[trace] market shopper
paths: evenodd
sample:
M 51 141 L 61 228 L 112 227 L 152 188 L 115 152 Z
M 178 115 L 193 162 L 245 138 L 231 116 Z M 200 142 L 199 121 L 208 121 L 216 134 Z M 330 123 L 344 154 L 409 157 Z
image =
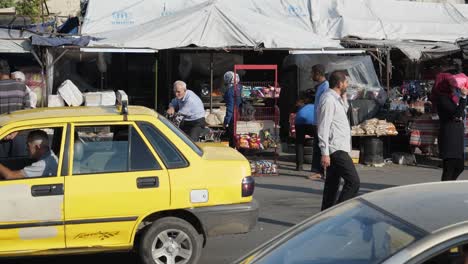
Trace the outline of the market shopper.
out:
M 314 114 L 314 126 L 312 131 L 312 135 L 314 139 L 312 165 L 311 169 L 312 173 L 309 178 L 314 179 L 324 178 L 324 170 L 320 163 L 321 159 L 321 152 L 319 146 L 319 142 L 317 134 L 317 126 L 316 121 L 318 120 L 318 116 L 321 99 L 324 92 L 329 90 L 329 83 L 325 76 L 325 66 L 321 64 L 317 64 L 312 67 L 311 76 L 312 80 L 318 84 L 315 87 L 315 92 L 314 107 L 315 105 Z
M 30 103 L 30 107 L 32 108 L 36 108 L 37 102 L 37 96 L 26 84 L 26 77 L 24 73 L 20 71 L 16 71 L 11 73 L 11 79 L 15 80 L 21 83 L 25 84 L 26 90 L 29 96 Z
M 239 84 L 234 86 L 235 83 L 239 83 L 240 81 L 239 75 L 231 71 L 229 71 L 224 74 L 223 80 L 224 78 L 224 85 L 226 86 L 225 93 L 223 96 L 224 101 L 226 105 L 226 114 L 224 119 L 223 124 L 226 129 L 226 133 L 229 138 L 229 143 L 231 147 L 235 147 L 234 122 L 234 118 L 235 104 L 237 104 L 237 108 L 238 110 L 241 103 L 241 92 L 242 88 Z
M 318 116 L 318 132 L 319 144 L 322 156 L 321 163 L 326 172 L 326 176 L 322 204 L 322 211 L 336 204 L 352 198 L 356 196 L 359 190 L 360 180 L 352 160 L 349 154 L 351 151 L 351 134 L 350 125 L 348 121 L 347 112 L 349 106 L 346 99 L 346 93 L 348 82 L 344 73 L 340 71 L 336 71 L 331 74 L 329 79 L 330 87 L 322 96 Z M 344 185 L 338 200 L 335 199 L 338 192 L 340 183 L 340 178 L 344 178 Z
M 0 114 L 6 114 L 15 111 L 30 108 L 30 101 L 25 84 L 16 81 L 10 78 L 10 68 L 8 63 L 6 60 L 0 59 Z M 0 158 L 6 158 L 10 155 L 22 153 L 25 152 L 20 150 L 24 149 L 25 142 L 23 138 L 15 138 L 17 134 L 13 133 L 0 140 Z
M 310 98 L 299 99 L 295 106 L 299 109 L 296 114 L 295 120 L 296 142 L 295 140 L 296 158 L 296 171 L 303 171 L 304 155 L 304 143 L 306 135 L 313 135 L 316 130 L 315 124 L 315 108 Z
M 30 101 L 28 92 L 24 83 L 16 82 L 18 81 L 10 79 L 10 68 L 8 62 L 5 60 L 0 60 L 0 114 L 10 113 L 17 110 L 26 109 L 30 108 Z
M 176 112 L 182 115 L 184 119 L 183 120 L 180 126 L 181 129 L 190 136 L 192 140 L 197 141 L 206 127 L 205 112 L 203 103 L 199 97 L 192 91 L 187 89 L 186 83 L 179 80 L 174 82 L 173 86 L 175 97 L 171 102 L 167 111 L 167 114 L 172 115 L 176 113 Z
M 440 124 L 438 140 L 439 152 L 440 157 L 443 159 L 443 171 L 441 179 L 443 181 L 456 180 L 463 171 L 464 169 L 464 126 L 465 112 L 468 90 L 467 84 L 465 83 L 464 87 L 455 87 L 451 79 L 454 77 L 452 76 L 439 82 L 436 88 L 438 92 L 437 105 L 437 110 Z M 456 96 L 458 92 L 461 96 Z

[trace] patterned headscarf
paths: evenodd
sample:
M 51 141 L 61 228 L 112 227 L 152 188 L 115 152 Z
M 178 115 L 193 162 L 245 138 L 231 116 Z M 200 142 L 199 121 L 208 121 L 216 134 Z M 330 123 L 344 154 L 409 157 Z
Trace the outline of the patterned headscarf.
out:
M 229 71 L 224 74 L 224 82 L 226 85 L 233 84 L 234 84 L 234 73 L 233 71 Z M 236 75 L 236 82 L 239 83 L 240 81 L 239 75 L 237 73 Z

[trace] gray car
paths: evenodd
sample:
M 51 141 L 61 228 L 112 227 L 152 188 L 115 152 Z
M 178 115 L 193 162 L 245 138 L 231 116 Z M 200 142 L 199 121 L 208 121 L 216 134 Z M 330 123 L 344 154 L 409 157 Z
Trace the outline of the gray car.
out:
M 468 240 L 468 181 L 419 184 L 393 188 L 367 194 L 341 204 L 314 216 L 300 223 L 259 247 L 235 263 L 250 264 L 350 264 L 374 264 L 378 263 L 393 264 L 447 264 L 468 264 Z

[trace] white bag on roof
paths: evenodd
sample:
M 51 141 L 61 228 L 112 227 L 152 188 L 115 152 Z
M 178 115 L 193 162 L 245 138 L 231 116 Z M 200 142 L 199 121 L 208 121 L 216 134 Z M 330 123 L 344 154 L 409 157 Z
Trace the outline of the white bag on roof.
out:
M 84 100 L 83 95 L 73 82 L 69 80 L 65 80 L 60 86 L 58 89 L 58 94 L 60 94 L 62 98 L 63 98 L 67 105 L 72 106 L 78 106 L 82 105 Z
M 115 105 L 116 101 L 116 96 L 114 91 L 103 91 L 99 92 L 92 92 L 84 93 L 85 103 L 86 106 L 111 106 Z

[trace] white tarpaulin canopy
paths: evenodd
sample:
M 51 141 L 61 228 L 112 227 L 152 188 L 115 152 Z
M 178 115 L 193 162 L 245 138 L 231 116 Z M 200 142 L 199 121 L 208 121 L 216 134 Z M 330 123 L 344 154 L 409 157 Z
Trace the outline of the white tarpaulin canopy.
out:
M 323 36 L 340 39 L 349 36 L 354 36 L 365 39 L 408 40 L 418 40 L 454 42 L 458 38 L 468 35 L 468 5 L 411 2 L 387 0 L 311 0 L 312 19 L 316 32 Z
M 316 34 L 310 21 L 309 1 L 303 0 L 288 2 L 284 1 L 258 0 L 239 0 L 235 1 L 217 0 L 204 1 L 198 0 L 182 0 L 160 1 L 138 0 L 128 1 L 90 0 L 83 28 L 81 32 L 101 39 L 90 43 L 90 46 L 102 46 L 165 49 L 191 46 L 216 48 L 229 47 L 249 47 L 286 48 L 290 49 L 299 48 L 307 49 L 326 48 L 341 48 L 338 41 L 325 37 L 321 37 Z
M 353 46 L 358 45 L 366 47 L 367 46 L 372 47 L 383 48 L 387 47 L 400 49 L 399 50 L 403 53 L 410 59 L 415 60 L 428 60 L 435 59 L 455 53 L 460 52 L 460 49 L 458 45 L 452 43 L 442 42 L 414 41 L 406 41 L 384 40 L 346 40 L 343 42 Z
M 113 1 L 109 0 L 90 0 L 81 33 L 98 37 L 98 41 L 91 42 L 90 46 L 100 46 L 162 49 L 184 47 L 192 45 L 213 48 L 238 46 L 294 49 L 339 48 L 338 40 L 352 35 L 362 39 L 391 40 L 417 40 L 447 42 L 454 43 L 456 39 L 468 35 L 468 5 L 456 4 L 428 3 L 388 0 L 231 0 L 168 0 L 164 1 L 142 0 Z
M 29 53 L 31 49 L 31 42 L 29 38 L 32 34 L 27 32 L 23 32 L 19 30 L 6 29 L 0 28 L 0 53 Z

